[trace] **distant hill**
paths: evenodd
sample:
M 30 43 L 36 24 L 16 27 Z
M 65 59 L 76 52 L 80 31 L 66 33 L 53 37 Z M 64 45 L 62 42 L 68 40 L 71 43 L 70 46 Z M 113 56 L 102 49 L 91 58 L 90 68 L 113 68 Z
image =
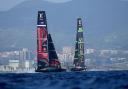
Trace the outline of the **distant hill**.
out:
M 4 50 L 13 49 L 19 49 L 25 47 L 30 48 L 28 49 L 36 50 L 36 27 L 37 11 L 40 10 L 45 10 L 47 14 L 48 25 L 48 29 L 49 31 L 52 35 L 56 48 L 56 49 L 60 49 L 62 47 L 66 45 L 74 45 L 75 41 L 76 27 L 76 19 L 77 17 L 81 17 L 83 19 L 83 23 L 85 31 L 84 36 L 85 34 L 85 43 L 86 47 L 99 48 L 113 48 L 126 49 L 128 44 L 127 40 L 128 30 L 127 31 L 128 26 L 125 24 L 128 24 L 128 18 L 126 18 L 126 17 L 128 13 L 124 13 L 122 10 L 126 9 L 123 7 L 118 7 L 118 6 L 123 4 L 118 3 L 115 5 L 114 1 L 110 3 L 109 5 L 110 1 L 99 1 L 101 2 L 94 1 L 92 4 L 92 1 L 86 0 L 88 1 L 82 0 L 74 0 L 70 2 L 66 3 L 56 4 L 46 2 L 42 0 L 29 0 L 20 4 L 8 11 L 4 12 L 0 12 L 0 51 Z M 125 19 L 125 23 L 124 21 L 123 19 Z

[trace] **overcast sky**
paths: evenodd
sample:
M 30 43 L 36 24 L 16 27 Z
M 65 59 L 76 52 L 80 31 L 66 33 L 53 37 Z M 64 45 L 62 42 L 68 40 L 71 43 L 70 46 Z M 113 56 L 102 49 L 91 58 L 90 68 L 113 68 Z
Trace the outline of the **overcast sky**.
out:
M 26 0 L 0 0 L 0 11 L 5 11 L 10 9 L 22 2 Z
M 31 48 L 35 47 L 35 44 L 33 39 L 36 39 L 31 35 L 34 34 L 33 30 L 35 30 L 36 25 L 36 11 L 41 8 L 43 8 L 47 11 L 48 23 L 48 30 L 53 34 L 52 36 L 55 43 L 58 44 L 57 47 L 61 47 L 64 45 L 72 45 L 74 41 L 75 31 L 73 30 L 76 26 L 74 24 L 76 20 L 77 17 L 81 17 L 83 21 L 83 25 L 85 30 L 86 43 L 88 47 L 94 47 L 99 48 L 102 46 L 106 47 L 105 46 L 119 48 L 118 46 L 121 46 L 123 48 L 127 47 L 128 43 L 128 36 L 127 38 L 128 32 L 128 0 L 75 0 L 25 0 L 0 0 L 0 11 L 8 11 L 6 12 L 1 12 L 0 15 L 0 44 L 1 48 L 6 48 L 11 46 L 14 47 L 24 47 Z M 3 39 L 9 35 L 8 39 Z M 56 14 L 56 11 L 59 11 L 59 14 Z M 16 31 L 18 31 L 21 30 L 20 34 Z M 50 3 L 46 3 L 43 1 L 46 1 Z M 16 16 L 20 16 L 17 19 Z M 24 40 L 24 39 L 28 39 L 29 40 Z M 57 35 L 56 31 L 58 31 Z M 61 42 L 62 40 L 63 38 L 63 42 Z M 20 42 L 21 40 L 22 44 Z M 29 1 L 27 2 L 24 1 Z M 27 13 L 25 14 L 22 13 Z M 9 22 L 12 21 L 11 23 Z
M 6 11 L 21 3 L 25 1 L 28 1 L 26 0 L 0 0 L 0 11 Z M 73 0 L 43 0 L 46 1 L 53 3 L 63 3 L 68 2 Z M 38 1 L 39 0 L 37 0 L 37 1 Z
M 25 1 L 28 1 L 26 0 L 0 0 L 0 11 L 6 11 L 21 3 Z M 52 3 L 65 3 L 73 0 L 42 0 L 45 1 Z M 128 0 L 118 0 L 124 2 L 128 2 Z M 39 0 L 37 0 L 37 1 L 38 1 Z M 92 1 L 93 3 L 93 0 Z M 97 1 L 98 1 L 99 0 L 97 0 Z

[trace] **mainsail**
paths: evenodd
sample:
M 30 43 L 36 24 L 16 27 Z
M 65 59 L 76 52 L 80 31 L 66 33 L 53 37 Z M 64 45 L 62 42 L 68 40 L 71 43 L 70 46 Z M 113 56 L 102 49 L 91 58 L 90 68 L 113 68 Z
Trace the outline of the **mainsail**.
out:
M 41 69 L 46 67 L 49 66 L 48 55 L 48 46 L 47 48 L 48 43 L 47 34 L 48 36 L 47 25 L 46 16 L 45 11 L 38 11 L 38 15 L 37 28 L 37 66 L 38 64 L 37 69 Z
M 84 60 L 84 44 L 83 31 L 82 20 L 83 19 L 79 18 L 77 20 L 77 31 L 76 38 L 75 49 L 74 62 L 75 67 L 80 66 L 81 67 L 85 67 Z

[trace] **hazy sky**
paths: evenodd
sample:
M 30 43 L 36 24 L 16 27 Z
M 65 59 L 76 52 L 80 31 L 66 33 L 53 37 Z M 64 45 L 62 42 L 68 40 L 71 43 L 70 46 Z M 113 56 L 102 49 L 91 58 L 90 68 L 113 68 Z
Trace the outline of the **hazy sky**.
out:
M 0 11 L 3 11 L 8 10 L 20 3 L 26 0 L 0 0 Z
M 0 0 L 0 11 L 6 11 L 21 3 L 25 1 L 28 1 L 26 0 Z M 43 1 L 47 1 L 53 3 L 63 3 L 68 2 L 73 0 L 41 0 Z M 116 1 L 128 2 L 128 0 L 118 0 Z M 38 1 L 39 0 L 37 0 L 37 1 Z M 93 0 L 92 1 L 93 3 Z M 97 0 L 97 1 L 98 1 L 99 0 Z
M 21 3 L 21 2 L 28 1 L 26 0 L 0 0 L 0 11 L 6 11 Z M 73 1 L 71 0 L 44 0 L 42 1 L 47 1 L 53 3 L 66 3 L 64 2 Z M 37 0 L 37 1 L 38 1 L 39 0 Z
M 24 48 L 22 47 L 32 48 L 36 47 L 36 41 L 35 43 L 36 36 L 34 32 L 36 28 L 36 15 L 38 10 L 42 9 L 46 11 L 47 12 L 48 22 L 48 29 L 51 34 L 55 44 L 57 48 L 61 47 L 65 45 L 74 45 L 76 25 L 76 18 L 81 17 L 83 21 L 83 25 L 85 30 L 84 35 L 86 43 L 86 47 L 90 47 L 101 48 L 106 48 L 112 47 L 117 48 L 126 48 L 126 46 L 128 50 L 128 36 L 127 38 L 128 32 L 128 0 L 0 0 L 0 11 L 6 11 L 4 12 L 0 12 L 0 47 L 6 50 L 11 47 L 19 47 Z M 5 40 L 3 39 L 7 37 L 9 37 Z M 59 14 L 55 13 L 59 11 Z M 20 29 L 20 33 L 18 32 Z

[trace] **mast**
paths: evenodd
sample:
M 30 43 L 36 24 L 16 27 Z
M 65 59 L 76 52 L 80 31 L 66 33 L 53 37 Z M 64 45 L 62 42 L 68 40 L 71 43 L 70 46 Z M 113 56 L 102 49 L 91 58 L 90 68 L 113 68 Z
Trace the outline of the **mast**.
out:
M 84 60 L 85 62 L 84 57 L 84 44 L 83 31 L 82 19 L 80 18 L 78 18 L 77 21 L 77 31 L 76 38 L 75 49 L 74 62 L 75 68 L 76 66 L 85 67 Z
M 47 24 L 45 11 L 38 11 L 38 16 L 37 21 L 38 19 L 37 24 L 37 70 L 40 69 L 47 67 L 49 65 L 48 58 L 48 46 L 47 48 L 48 43 L 47 34 L 48 36 Z
M 48 34 L 48 46 L 49 60 L 49 66 L 52 67 L 61 68 L 60 62 L 59 62 L 57 54 L 55 50 L 54 44 L 52 40 L 51 34 Z

